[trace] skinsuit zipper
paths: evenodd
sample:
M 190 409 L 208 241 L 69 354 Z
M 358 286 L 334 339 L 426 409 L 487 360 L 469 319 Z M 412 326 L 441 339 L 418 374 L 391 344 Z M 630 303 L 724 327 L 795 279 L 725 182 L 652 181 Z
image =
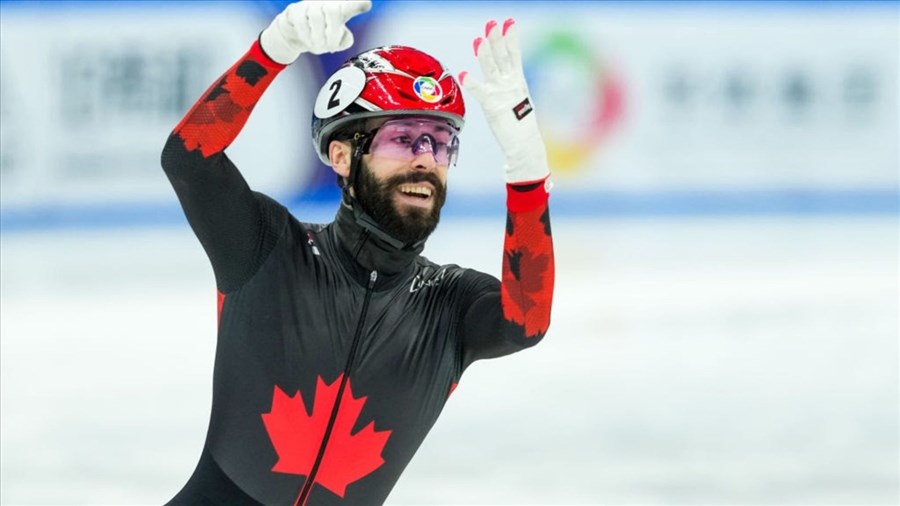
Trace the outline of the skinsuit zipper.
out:
M 365 296 L 360 316 L 342 378 L 335 401 L 316 459 L 296 501 L 294 506 L 304 506 L 308 499 L 317 473 L 323 459 L 329 439 L 335 423 L 346 384 L 349 379 L 354 359 L 362 333 L 365 319 L 371 297 L 378 275 L 377 271 L 373 270 L 370 274 Z

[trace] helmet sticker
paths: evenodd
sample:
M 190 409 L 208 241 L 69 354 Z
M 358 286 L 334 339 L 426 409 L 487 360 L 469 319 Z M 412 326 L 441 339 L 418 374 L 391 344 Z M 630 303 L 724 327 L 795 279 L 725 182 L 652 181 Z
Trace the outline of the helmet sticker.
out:
M 364 89 L 366 81 L 365 72 L 359 68 L 351 65 L 340 69 L 327 80 L 320 90 L 316 99 L 313 112 L 316 117 L 324 119 L 334 116 L 344 110 L 358 98 Z
M 388 71 L 395 70 L 393 65 L 386 59 L 374 51 L 370 51 L 357 56 L 355 64 L 360 67 L 365 71 Z
M 417 96 L 427 103 L 434 103 L 440 101 L 443 96 L 443 92 L 439 82 L 432 78 L 427 76 L 420 76 L 413 82 L 413 88 Z

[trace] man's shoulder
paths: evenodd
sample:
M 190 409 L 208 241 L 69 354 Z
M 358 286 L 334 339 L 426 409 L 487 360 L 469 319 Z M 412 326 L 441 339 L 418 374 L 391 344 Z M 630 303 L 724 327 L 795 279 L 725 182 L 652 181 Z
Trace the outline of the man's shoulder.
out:
M 316 256 L 320 255 L 320 245 L 329 242 L 326 230 L 334 222 L 324 222 L 302 221 L 285 205 L 268 195 L 258 192 L 253 192 L 260 205 L 263 219 L 271 223 L 279 236 L 281 248 L 286 254 L 293 255 L 299 247 L 308 249 Z
M 304 231 L 314 234 L 319 234 L 325 230 L 332 223 L 319 223 L 299 221 L 299 220 L 292 216 L 292 221 L 295 222 L 296 226 Z
M 298 228 L 313 233 L 319 233 L 333 222 L 331 221 L 324 221 L 318 222 L 306 221 L 302 221 L 294 215 L 290 208 L 269 195 L 258 191 L 252 192 L 262 208 L 269 214 L 277 214 L 285 217 L 290 225 L 294 228 Z
M 470 268 L 454 264 L 438 264 L 430 260 L 426 257 L 420 255 L 417 259 L 418 265 L 416 271 L 416 278 L 425 281 L 431 280 L 452 281 L 463 284 L 465 286 L 475 286 L 496 283 L 497 279 L 489 274 Z
M 442 271 L 446 273 L 450 272 L 460 274 L 470 269 L 454 264 L 439 264 L 422 255 L 416 257 L 417 266 L 416 270 L 418 274 L 424 274 L 440 272 Z

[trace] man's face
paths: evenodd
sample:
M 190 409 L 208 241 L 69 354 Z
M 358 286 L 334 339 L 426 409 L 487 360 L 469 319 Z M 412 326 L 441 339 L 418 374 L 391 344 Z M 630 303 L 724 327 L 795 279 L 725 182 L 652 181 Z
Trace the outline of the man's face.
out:
M 408 244 L 426 239 L 434 230 L 439 222 L 440 212 L 446 198 L 446 183 L 450 157 L 448 150 L 456 149 L 452 139 L 457 135 L 442 122 L 417 118 L 394 119 L 380 125 L 370 145 L 369 153 L 363 157 L 357 181 L 356 196 L 364 211 L 374 218 L 385 231 L 397 239 Z

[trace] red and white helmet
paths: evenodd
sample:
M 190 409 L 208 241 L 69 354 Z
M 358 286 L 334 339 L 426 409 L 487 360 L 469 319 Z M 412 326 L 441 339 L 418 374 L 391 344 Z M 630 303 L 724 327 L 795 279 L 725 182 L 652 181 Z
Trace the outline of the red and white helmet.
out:
M 389 116 L 421 116 L 442 119 L 460 131 L 464 123 L 465 107 L 460 88 L 454 77 L 432 56 L 413 48 L 402 46 L 385 46 L 369 50 L 349 59 L 328 79 L 319 91 L 314 107 L 312 121 L 312 139 L 321 160 L 329 166 L 328 145 L 333 134 L 350 123 L 365 119 Z

